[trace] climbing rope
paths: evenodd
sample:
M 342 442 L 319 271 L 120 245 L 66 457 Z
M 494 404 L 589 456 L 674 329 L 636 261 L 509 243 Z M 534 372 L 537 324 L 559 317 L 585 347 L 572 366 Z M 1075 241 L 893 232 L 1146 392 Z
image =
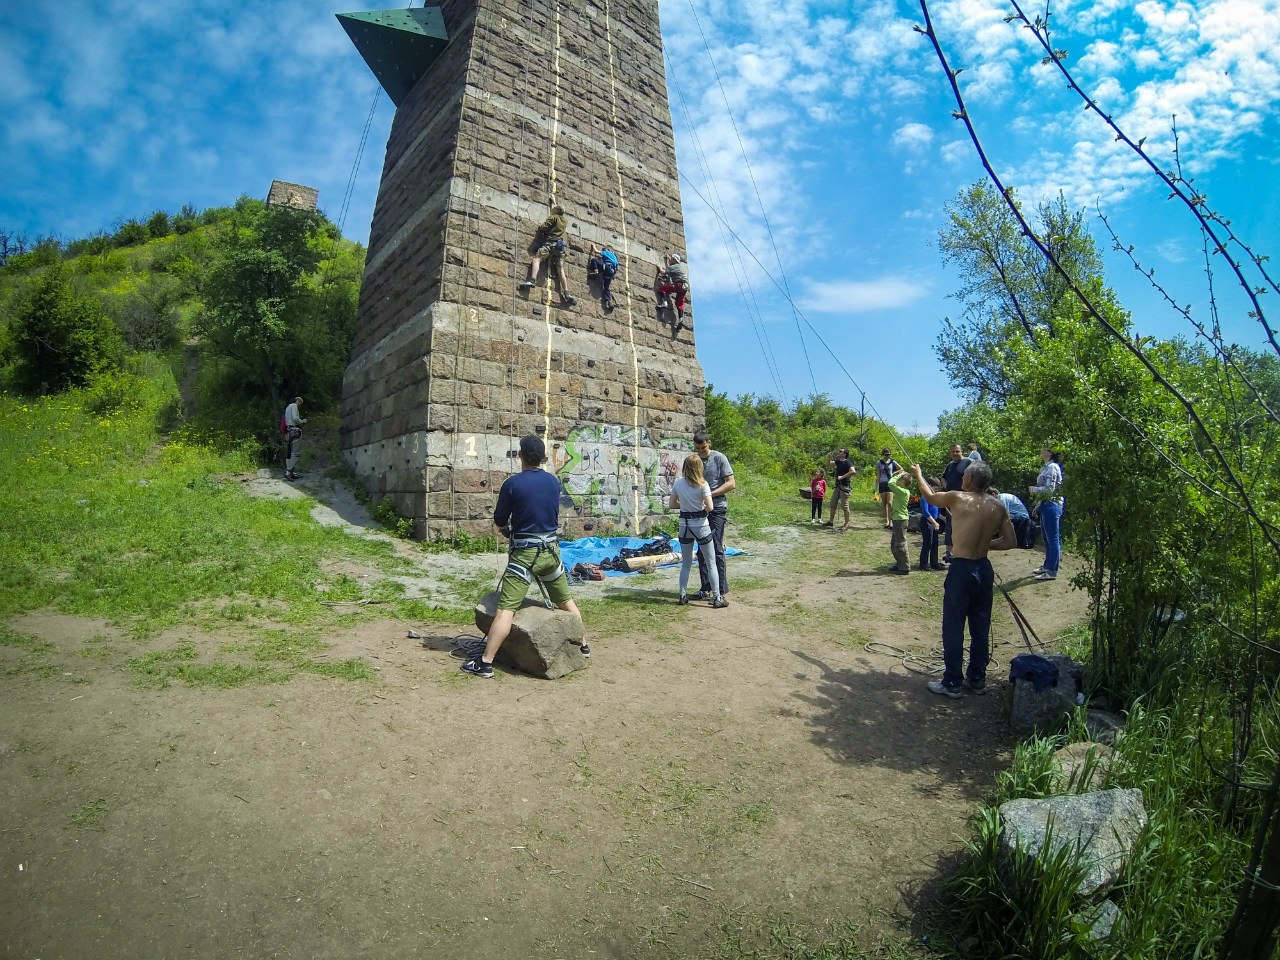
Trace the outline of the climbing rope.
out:
M 623 280 L 633 381 L 632 400 L 632 512 L 633 535 L 639 535 L 640 491 L 641 482 L 639 417 L 640 413 L 640 371 L 635 339 L 634 317 L 629 274 L 629 241 L 626 200 L 619 156 L 617 129 L 618 125 L 616 68 L 612 38 L 610 1 L 605 0 L 604 7 L 606 40 L 609 68 L 610 90 L 610 115 L 612 138 L 612 156 L 619 197 L 622 246 Z
M 693 2 L 689 0 L 689 7 L 702 40 L 705 52 L 710 63 L 733 130 L 737 139 L 746 170 L 756 196 L 766 231 L 769 238 L 787 299 L 791 301 L 789 286 L 778 248 L 765 207 L 748 155 L 717 66 L 699 16 Z M 811 378 L 814 394 L 819 392 L 800 321 L 793 302 L 792 311 L 796 324 L 803 355 Z
M 717 225 L 747 316 L 751 323 L 768 371 L 781 399 L 788 403 L 787 393 L 782 382 L 780 368 L 771 346 L 759 304 L 747 270 L 742 261 L 742 255 L 737 246 L 731 243 L 725 229 L 725 221 L 718 217 Z M 719 207 L 723 209 L 725 205 L 701 142 L 673 66 L 667 57 L 667 71 L 689 129 L 689 133 L 696 157 L 704 178 Z

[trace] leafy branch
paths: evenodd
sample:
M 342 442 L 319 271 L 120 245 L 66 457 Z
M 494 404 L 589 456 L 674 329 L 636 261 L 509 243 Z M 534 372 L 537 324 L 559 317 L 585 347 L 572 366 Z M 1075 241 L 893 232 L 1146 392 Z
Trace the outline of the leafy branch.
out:
M 1180 171 L 1171 174 L 1160 167 L 1144 149 L 1145 137 L 1134 141 L 1095 100 L 1086 93 L 1065 65 L 1066 51 L 1053 49 L 1047 17 L 1028 18 L 1016 0 L 1010 0 L 1015 12 L 1005 18 L 1006 22 L 1021 22 L 1048 54 L 1041 62 L 1055 66 L 1067 82 L 1069 88 L 1081 98 L 1087 109 L 1099 116 L 1115 135 L 1115 140 L 1128 146 L 1170 190 L 1169 199 L 1178 199 L 1199 223 L 1202 230 L 1212 239 L 1215 253 L 1224 257 L 1253 308 L 1249 315 L 1258 321 L 1274 351 L 1280 356 L 1280 347 L 1275 332 L 1266 319 L 1259 297 L 1264 288 L 1255 288 L 1244 275 L 1242 265 L 1228 253 L 1228 244 L 1233 243 L 1241 249 L 1261 272 L 1274 291 L 1276 286 L 1261 264 L 1267 259 L 1255 254 L 1230 231 L 1229 223 L 1207 208 L 1207 196 L 1195 190 L 1190 180 L 1183 178 Z M 1215 224 L 1228 232 L 1226 237 L 1220 236 Z M 951 75 L 953 89 L 956 83 Z

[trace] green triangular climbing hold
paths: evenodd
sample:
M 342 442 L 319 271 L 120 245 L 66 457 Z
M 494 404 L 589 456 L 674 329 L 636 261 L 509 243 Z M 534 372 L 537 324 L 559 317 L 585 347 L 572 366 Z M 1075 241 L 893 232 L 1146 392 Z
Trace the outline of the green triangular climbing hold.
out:
M 344 29 L 394 104 L 398 107 L 446 46 L 448 38 L 441 10 L 435 7 L 359 12 L 336 15 Z

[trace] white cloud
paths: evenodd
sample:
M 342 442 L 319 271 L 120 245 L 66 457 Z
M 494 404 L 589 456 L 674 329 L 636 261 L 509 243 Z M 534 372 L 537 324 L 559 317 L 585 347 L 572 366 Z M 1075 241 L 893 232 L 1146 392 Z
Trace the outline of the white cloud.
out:
M 800 304 L 806 312 L 840 314 L 892 310 L 907 306 L 921 299 L 928 291 L 919 285 L 897 277 L 886 277 L 867 281 L 842 280 L 814 282 Z
M 924 124 L 916 122 L 912 122 L 899 127 L 892 136 L 892 143 L 897 147 L 912 151 L 918 151 L 928 147 L 934 139 L 933 129 Z

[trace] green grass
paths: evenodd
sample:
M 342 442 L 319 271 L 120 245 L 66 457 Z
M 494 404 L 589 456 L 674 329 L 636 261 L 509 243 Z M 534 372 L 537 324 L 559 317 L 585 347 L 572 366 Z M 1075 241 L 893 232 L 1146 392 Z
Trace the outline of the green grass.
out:
M 157 430 L 168 416 L 175 390 L 167 369 L 135 378 L 136 391 L 124 407 L 94 415 L 85 408 L 83 390 L 33 401 L 0 396 L 0 539 L 14 546 L 0 555 L 0 618 L 43 607 L 128 624 L 139 637 L 203 616 L 207 602 L 235 596 L 243 602 L 278 601 L 288 606 L 295 620 L 306 621 L 321 613 L 320 602 L 334 594 L 320 589 L 319 561 L 332 554 L 358 558 L 389 571 L 400 568 L 389 545 L 348 536 L 310 522 L 308 500 L 275 501 L 250 497 L 234 477 L 257 468 L 244 450 L 221 451 L 175 434 L 159 446 Z M 337 590 L 358 593 L 350 584 L 339 584 Z
M 967 956 L 992 960 L 1014 955 L 1057 958 L 1211 957 L 1235 906 L 1235 893 L 1248 852 L 1248 831 L 1223 824 L 1215 809 L 1222 783 L 1216 771 L 1226 750 L 1227 728 L 1202 726 L 1196 703 L 1186 701 L 1165 711 L 1148 713 L 1138 706 L 1130 716 L 1107 786 L 1142 789 L 1149 820 L 1119 883 L 1124 920 L 1106 946 L 1082 947 L 1078 916 L 1085 905 L 1072 895 L 1077 865 L 1064 855 L 1043 863 L 1002 864 L 998 854 L 998 803 L 1018 797 L 1040 797 L 1054 794 L 1052 752 L 1067 741 L 1081 739 L 1082 716 L 1078 712 L 1067 736 L 1037 739 L 1018 746 L 1012 767 L 998 777 L 994 801 L 975 816 L 966 862 L 947 883 L 951 897 L 936 922 L 951 947 L 968 940 L 982 945 Z M 1259 721 L 1269 739 L 1276 734 L 1276 718 L 1268 715 Z
M 96 798 L 80 805 L 68 818 L 71 825 L 81 829 L 101 829 L 110 810 L 110 802 L 104 798 Z
M 0 395 L 0 542 L 0 646 L 26 656 L 6 658 L 4 672 L 50 679 L 65 675 L 52 644 L 4 625 L 14 615 L 40 609 L 108 620 L 136 642 L 178 625 L 246 636 L 214 656 L 186 644 L 140 655 L 117 642 L 93 642 L 76 651 L 80 660 L 120 661 L 141 685 L 161 688 L 176 680 L 194 686 L 217 688 L 281 682 L 301 672 L 340 679 L 365 680 L 375 675 L 363 661 L 326 662 L 322 632 L 369 619 L 367 612 L 325 605 L 325 601 L 376 599 L 378 614 L 425 623 L 470 620 L 469 609 L 437 609 L 420 600 L 405 599 L 405 587 L 391 577 L 413 571 L 388 544 L 345 535 L 312 522 L 310 500 L 271 500 L 249 496 L 238 478 L 257 469 L 250 450 L 230 444 L 209 445 L 181 432 L 162 436 L 177 398 L 171 372 L 163 361 L 138 359 L 131 373 L 117 375 L 110 392 L 87 388 L 35 400 Z M 355 561 L 384 573 L 367 589 L 348 575 L 325 577 L 320 568 L 328 558 Z

